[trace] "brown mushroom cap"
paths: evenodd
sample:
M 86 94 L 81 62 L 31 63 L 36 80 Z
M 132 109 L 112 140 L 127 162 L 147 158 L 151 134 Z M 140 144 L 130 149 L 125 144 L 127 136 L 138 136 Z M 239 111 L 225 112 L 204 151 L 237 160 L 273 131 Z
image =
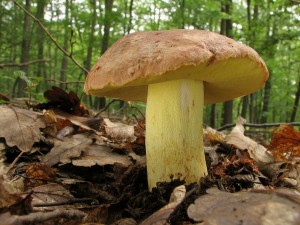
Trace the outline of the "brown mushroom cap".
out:
M 255 50 L 241 43 L 219 34 L 207 31 L 199 30 L 181 30 L 153 31 L 138 32 L 124 36 L 114 43 L 100 58 L 88 75 L 84 86 L 84 90 L 87 94 L 127 100 L 146 101 L 147 97 L 147 88 L 148 84 L 178 79 L 187 79 L 202 80 L 204 84 L 205 103 L 215 103 L 231 99 L 251 93 L 262 87 L 268 78 L 269 74 L 264 62 Z

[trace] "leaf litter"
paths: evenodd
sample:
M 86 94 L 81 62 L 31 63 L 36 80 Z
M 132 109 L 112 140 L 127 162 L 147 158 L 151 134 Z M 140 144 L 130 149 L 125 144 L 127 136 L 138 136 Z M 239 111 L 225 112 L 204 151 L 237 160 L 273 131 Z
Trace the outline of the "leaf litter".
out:
M 274 131 L 270 145 L 265 147 L 244 135 L 243 119 L 239 118 L 236 127 L 227 135 L 208 127 L 204 129 L 204 138 L 206 158 L 209 174 L 197 183 L 185 186 L 183 181 L 177 180 L 160 184 L 150 192 L 148 191 L 145 154 L 145 124 L 143 119 L 135 123 L 125 124 L 122 118 L 102 117 L 92 118 L 85 107 L 81 105 L 78 97 L 72 92 L 68 93 L 58 88 L 54 87 L 44 94 L 49 102 L 34 106 L 34 111 L 7 104 L 0 105 L 0 134 L 1 138 L 0 171 L 0 222 L 6 224 L 76 224 L 87 223 L 132 225 L 137 224 L 193 224 L 201 222 L 203 224 L 299 224 L 300 191 L 299 142 L 300 133 L 289 126 L 283 125 Z

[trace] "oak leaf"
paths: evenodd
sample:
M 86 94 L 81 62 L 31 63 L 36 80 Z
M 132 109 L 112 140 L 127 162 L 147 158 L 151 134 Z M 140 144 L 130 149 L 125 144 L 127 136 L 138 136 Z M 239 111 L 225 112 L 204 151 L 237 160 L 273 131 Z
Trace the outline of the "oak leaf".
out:
M 276 160 L 281 160 L 285 161 L 295 159 L 295 158 L 300 157 L 300 132 L 295 130 L 292 126 L 284 124 L 282 124 L 277 130 L 273 132 L 271 142 L 270 141 L 269 149 L 273 154 Z

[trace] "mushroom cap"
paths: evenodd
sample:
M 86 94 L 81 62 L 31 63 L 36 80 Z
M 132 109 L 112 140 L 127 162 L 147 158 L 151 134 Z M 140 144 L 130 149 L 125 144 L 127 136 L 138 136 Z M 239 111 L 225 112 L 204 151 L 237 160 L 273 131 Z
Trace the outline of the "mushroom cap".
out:
M 146 102 L 147 98 L 147 88 L 149 84 L 178 79 L 187 79 L 202 80 L 204 83 L 204 93 L 205 103 L 214 103 L 228 100 L 251 93 L 262 87 L 268 78 L 269 74 L 266 66 L 264 62 L 255 50 L 241 43 L 222 35 L 212 32 L 201 30 L 192 30 L 178 29 L 176 30 L 154 31 L 148 31 L 138 32 L 124 36 L 117 41 L 101 56 L 88 75 L 84 87 L 84 91 L 88 94 L 126 100 L 133 100 Z

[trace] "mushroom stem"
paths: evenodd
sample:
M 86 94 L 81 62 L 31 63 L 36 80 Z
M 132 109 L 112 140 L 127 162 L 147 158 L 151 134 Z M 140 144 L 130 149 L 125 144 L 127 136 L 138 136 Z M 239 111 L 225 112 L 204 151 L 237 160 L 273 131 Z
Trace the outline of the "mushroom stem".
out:
M 152 84 L 148 85 L 148 91 L 146 117 L 146 146 L 148 185 L 150 190 L 159 182 L 169 181 L 172 179 L 179 179 L 184 180 L 188 184 L 199 181 L 199 179 L 207 174 L 203 144 L 203 135 L 202 122 L 204 97 L 203 82 L 189 79 L 182 79 Z

